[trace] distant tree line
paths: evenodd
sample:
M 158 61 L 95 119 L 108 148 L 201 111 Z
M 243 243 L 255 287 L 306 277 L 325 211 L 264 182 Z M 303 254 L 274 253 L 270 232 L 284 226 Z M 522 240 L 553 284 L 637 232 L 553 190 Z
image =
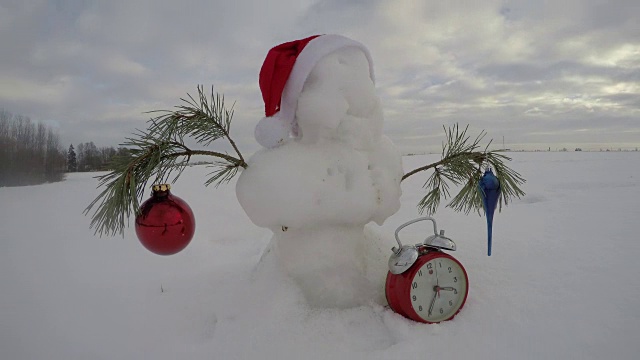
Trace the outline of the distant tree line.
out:
M 41 123 L 32 122 L 28 116 L 16 115 L 0 108 L 0 186 L 10 186 L 33 185 L 48 182 L 62 181 L 66 172 L 87 171 L 103 171 L 110 170 L 109 163 L 117 156 L 129 156 L 129 149 L 122 147 L 98 147 L 92 142 L 79 143 L 75 149 L 72 143 L 66 151 L 61 145 L 58 134 L 49 127 Z
M 130 151 L 126 148 L 120 147 L 117 149 L 113 147 L 102 147 L 98 148 L 93 142 L 85 142 L 77 145 L 77 148 L 74 148 L 73 144 L 69 146 L 67 153 L 67 164 L 69 172 L 84 171 L 103 171 L 110 170 L 109 164 L 114 157 L 119 156 L 128 156 Z
M 44 124 L 32 122 L 29 117 L 13 114 L 0 108 L 0 186 L 32 185 L 47 182 L 63 181 L 66 168 L 66 157 L 65 150 L 61 147 L 58 134 Z

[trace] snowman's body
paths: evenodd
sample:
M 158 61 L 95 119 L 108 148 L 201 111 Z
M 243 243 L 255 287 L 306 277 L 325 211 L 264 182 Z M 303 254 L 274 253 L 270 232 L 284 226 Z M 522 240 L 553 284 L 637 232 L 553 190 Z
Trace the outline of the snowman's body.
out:
M 269 228 L 273 231 L 273 260 L 298 283 L 310 305 L 327 307 L 347 307 L 361 305 L 370 301 L 382 301 L 386 265 L 379 238 L 365 229 L 365 225 L 372 221 L 381 224 L 400 208 L 402 166 L 401 155 L 389 139 L 382 134 L 383 119 L 382 110 L 371 79 L 367 59 L 359 48 L 347 47 L 335 51 L 319 60 L 304 83 L 296 108 L 297 137 L 281 146 L 260 151 L 253 156 L 238 180 L 237 189 L 238 200 L 250 218 L 256 225 Z

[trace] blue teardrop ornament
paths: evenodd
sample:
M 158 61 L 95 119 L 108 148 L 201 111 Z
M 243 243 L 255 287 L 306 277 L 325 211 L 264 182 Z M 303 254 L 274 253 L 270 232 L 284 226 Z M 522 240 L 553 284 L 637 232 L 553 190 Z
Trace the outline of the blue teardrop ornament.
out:
M 487 222 L 488 236 L 488 256 L 491 256 L 492 240 L 492 226 L 494 213 L 497 206 L 500 194 L 500 183 L 498 178 L 493 173 L 491 169 L 487 169 L 479 182 L 478 186 L 480 190 L 482 198 Z

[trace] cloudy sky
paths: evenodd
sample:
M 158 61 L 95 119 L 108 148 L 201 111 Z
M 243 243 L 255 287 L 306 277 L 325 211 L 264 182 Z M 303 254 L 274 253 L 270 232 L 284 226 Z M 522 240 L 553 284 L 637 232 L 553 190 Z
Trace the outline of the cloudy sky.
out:
M 116 146 L 137 128 L 146 128 L 147 111 L 172 108 L 188 93 L 195 93 L 197 84 L 213 87 L 236 105 L 232 133 L 247 153 L 257 149 L 252 130 L 265 111 L 257 83 L 258 73 L 268 49 L 280 43 L 320 33 L 338 33 L 363 42 L 370 50 L 375 63 L 376 83 L 385 111 L 385 131 L 404 151 L 437 150 L 443 138 L 442 125 L 469 124 L 473 134 L 485 129 L 494 142 L 515 149 L 640 147 L 640 0 L 494 1 L 368 0 L 184 0 L 180 1 L 100 0 L 0 0 L 0 108 L 56 127 L 64 145 L 92 141 L 98 146 Z

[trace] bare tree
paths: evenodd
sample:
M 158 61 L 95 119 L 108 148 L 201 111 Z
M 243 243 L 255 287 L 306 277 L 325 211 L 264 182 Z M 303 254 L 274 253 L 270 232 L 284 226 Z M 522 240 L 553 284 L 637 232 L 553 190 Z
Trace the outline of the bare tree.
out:
M 0 109 L 0 186 L 8 186 L 38 184 L 47 181 L 60 181 L 64 178 L 65 154 L 60 149 L 58 136 L 44 124 L 32 122 L 28 116 L 14 115 L 7 111 Z
M 12 117 L 10 113 L 0 108 L 0 185 L 1 185 L 8 181 L 9 177 L 10 165 L 13 146 L 13 140 L 10 136 L 10 131 L 11 125 L 10 121 Z
M 83 143 L 79 143 L 77 147 L 77 153 L 76 151 L 77 159 L 77 170 L 80 171 L 85 171 L 85 162 L 84 145 Z
M 50 127 L 47 133 L 45 172 L 45 177 L 48 182 L 60 181 L 64 179 L 64 175 L 66 167 L 66 156 L 63 148 L 61 147 L 58 134 L 54 133 Z

